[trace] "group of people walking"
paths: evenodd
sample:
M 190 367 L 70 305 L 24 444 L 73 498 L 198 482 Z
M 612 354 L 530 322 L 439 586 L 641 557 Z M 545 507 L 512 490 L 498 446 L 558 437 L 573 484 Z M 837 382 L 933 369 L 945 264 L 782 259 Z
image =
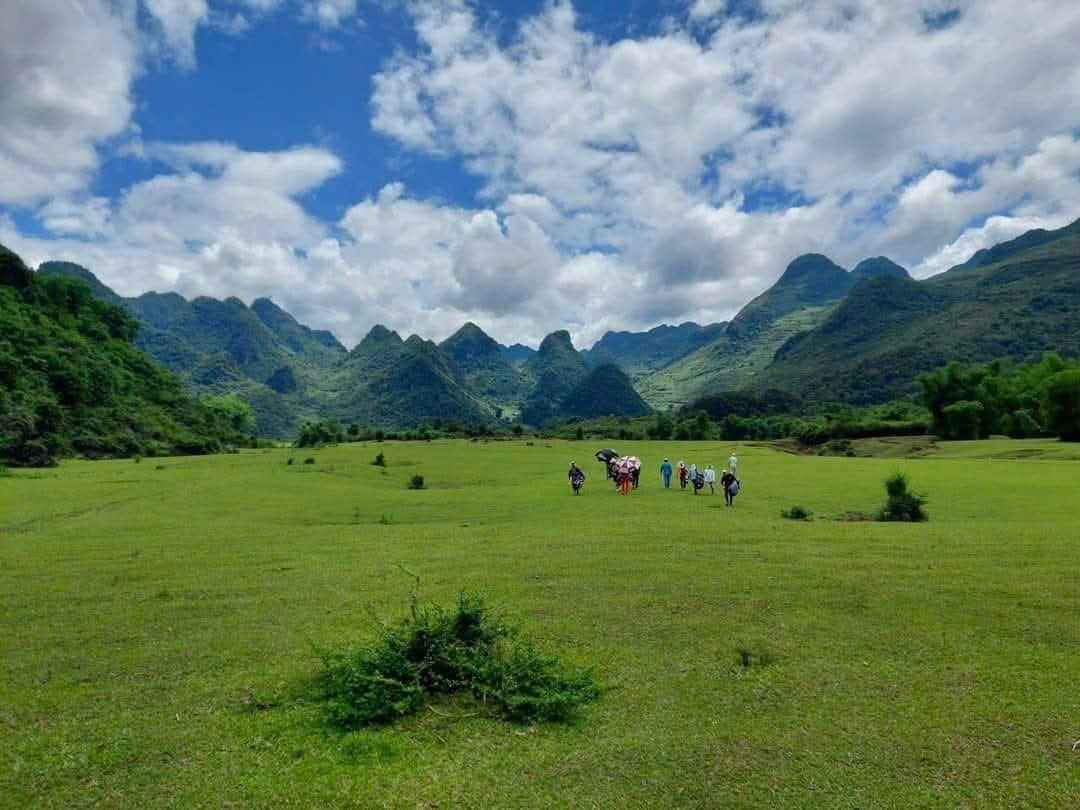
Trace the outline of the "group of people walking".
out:
M 711 496 L 715 494 L 716 483 L 720 484 L 727 506 L 733 506 L 741 487 L 738 475 L 738 458 L 734 449 L 718 480 L 717 472 L 711 464 L 699 469 L 695 462 L 688 465 L 681 459 L 674 469 L 668 458 L 664 458 L 660 468 L 660 474 L 664 489 L 671 489 L 673 476 L 677 476 L 681 490 L 690 487 L 695 496 L 707 486 Z M 638 489 L 640 481 L 640 461 L 634 457 L 620 460 L 615 458 L 607 460 L 607 477 L 614 480 L 618 492 L 623 495 L 629 495 L 632 489 Z M 579 494 L 585 479 L 585 473 L 572 461 L 568 475 L 574 494 Z M 605 452 L 612 453 L 613 451 L 600 451 L 599 457 L 603 460 Z
M 660 467 L 661 480 L 665 489 L 671 489 L 673 475 L 677 477 L 681 489 L 691 488 L 695 496 L 707 486 L 710 491 L 710 495 L 714 495 L 717 481 L 717 472 L 711 464 L 699 469 L 696 463 L 687 464 L 681 460 L 674 469 L 666 457 Z M 726 466 L 718 479 L 725 496 L 725 504 L 733 507 L 735 496 L 739 493 L 740 485 L 737 475 L 738 459 L 734 448 Z

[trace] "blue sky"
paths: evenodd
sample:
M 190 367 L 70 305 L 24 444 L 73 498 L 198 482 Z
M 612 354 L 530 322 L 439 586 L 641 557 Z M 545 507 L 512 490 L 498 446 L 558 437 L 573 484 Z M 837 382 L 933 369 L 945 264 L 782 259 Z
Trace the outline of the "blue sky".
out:
M 1035 227 L 1057 227 L 1080 216 L 1080 5 L 1041 0 L 1022 6 L 1003 0 L 923 0 L 902 4 L 873 0 L 630 0 L 623 2 L 412 0 L 16 0 L 0 5 L 0 82 L 0 240 L 36 263 L 51 257 L 79 261 L 125 295 L 173 288 L 187 295 L 271 296 L 306 322 L 355 343 L 375 322 L 439 339 L 471 319 L 505 342 L 536 342 L 551 329 L 568 327 L 579 345 L 588 345 L 606 330 L 728 318 L 803 252 L 823 252 L 849 267 L 868 255 L 887 254 L 922 277 L 942 271 L 980 248 Z

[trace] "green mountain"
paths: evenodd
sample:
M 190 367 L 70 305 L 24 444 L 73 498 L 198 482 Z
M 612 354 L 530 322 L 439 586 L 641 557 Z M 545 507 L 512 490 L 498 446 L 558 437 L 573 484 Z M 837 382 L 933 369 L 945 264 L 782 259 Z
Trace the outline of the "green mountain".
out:
M 261 435 L 290 436 L 303 419 L 317 416 L 320 410 L 318 386 L 325 372 L 345 358 L 346 351 L 330 333 L 308 329 L 267 299 L 257 299 L 250 308 L 237 298 L 219 300 L 202 296 L 190 301 L 175 293 L 147 293 L 135 298 L 122 298 L 82 266 L 67 262 L 46 262 L 38 270 L 39 276 L 76 278 L 88 285 L 97 299 L 125 307 L 141 323 L 136 346 L 179 375 L 196 394 L 236 394 L 251 403 L 255 411 L 257 430 Z
M 885 257 L 877 257 L 861 261 L 851 272 L 852 279 L 855 283 L 884 276 L 894 278 L 906 279 L 910 277 L 906 269 Z
M 756 386 L 779 388 L 809 399 L 863 403 L 879 402 L 913 391 L 917 375 L 952 360 L 982 362 L 1005 357 L 1021 361 L 1036 361 L 1043 352 L 1054 351 L 1073 356 L 1080 355 L 1080 221 L 1055 232 L 1038 231 L 976 254 L 972 260 L 923 282 L 884 276 L 856 286 L 847 298 L 817 327 L 788 341 L 777 354 L 774 362 L 755 381 Z
M 500 349 L 503 355 L 515 368 L 519 368 L 530 358 L 536 354 L 536 350 L 519 343 L 516 343 L 510 346 L 504 346 Z
M 678 326 L 662 325 L 645 332 L 609 331 L 590 349 L 580 352 L 589 367 L 597 367 L 603 364 L 614 363 L 632 377 L 637 378 L 668 365 L 716 339 L 724 331 L 726 324 L 711 324 L 703 327 L 691 321 Z
M 819 325 L 848 293 L 860 283 L 877 277 L 909 278 L 906 270 L 883 257 L 863 261 L 850 273 L 820 254 L 806 254 L 792 261 L 775 284 L 744 307 L 719 335 L 709 343 L 684 357 L 637 380 L 638 389 L 649 404 L 657 408 L 677 407 L 717 392 L 737 390 L 750 386 L 772 361 L 776 351 L 790 339 Z
M 293 316 L 276 305 L 268 298 L 259 298 L 252 302 L 251 310 L 278 339 L 283 344 L 295 354 L 316 365 L 331 366 L 342 360 L 347 353 L 345 348 L 331 332 L 323 330 L 313 330 L 297 321 Z
M 523 399 L 528 388 L 528 381 L 525 375 L 506 358 L 504 348 L 472 322 L 466 324 L 438 346 L 456 364 L 464 376 L 464 384 L 474 394 L 500 408 L 511 410 Z
M 558 405 L 559 418 L 579 417 L 588 419 L 609 416 L 641 416 L 650 413 L 650 408 L 635 390 L 628 375 L 616 365 L 609 363 L 594 368 Z
M 494 417 L 493 409 L 465 388 L 463 371 L 435 344 L 414 335 L 404 342 L 397 333 L 376 325 L 333 374 L 331 395 L 325 410 L 341 422 L 371 425 L 417 426 L 437 419 L 474 423 L 488 421 Z
M 95 457 L 131 455 L 138 453 L 198 453 L 220 449 L 222 439 L 237 439 L 232 430 L 189 396 L 178 379 L 141 352 L 134 343 L 139 324 L 124 308 L 99 300 L 84 280 L 59 274 L 34 275 L 15 254 L 0 246 L 0 437 L 0 462 L 32 466 L 50 463 L 55 457 L 77 453 Z
M 521 420 L 529 425 L 544 426 L 560 417 L 560 403 L 588 376 L 589 371 L 583 359 L 574 347 L 568 331 L 560 330 L 545 337 L 536 353 L 522 365 L 523 371 L 534 384 L 531 392 L 521 407 Z

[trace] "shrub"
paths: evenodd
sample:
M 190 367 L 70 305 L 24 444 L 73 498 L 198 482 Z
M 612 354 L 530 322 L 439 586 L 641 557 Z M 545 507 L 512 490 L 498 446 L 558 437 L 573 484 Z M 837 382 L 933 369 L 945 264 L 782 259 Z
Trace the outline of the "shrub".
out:
M 312 465 L 316 463 L 316 459 L 312 457 L 308 457 L 307 459 L 306 457 L 303 463 L 306 465 Z
M 523 426 L 520 424 L 515 424 L 512 429 L 512 433 L 516 436 L 520 437 L 523 434 L 524 430 Z
M 787 510 L 782 510 L 781 515 L 784 518 L 792 520 L 808 520 L 812 517 L 813 513 L 800 505 L 796 505 Z
M 414 600 L 410 616 L 395 626 L 384 626 L 375 642 L 355 650 L 337 653 L 320 653 L 324 668 L 319 678 L 320 696 L 325 702 L 329 721 L 334 725 L 348 729 L 388 722 L 415 712 L 437 697 L 468 693 L 492 714 L 517 722 L 569 719 L 578 707 L 599 697 L 599 690 L 590 672 L 566 669 L 555 657 L 543 654 L 517 630 L 491 614 L 480 597 L 460 594 L 456 609 L 448 611 L 438 606 L 420 606 Z
M 425 488 L 425 480 L 423 476 L 415 473 L 410 479 L 408 485 L 408 489 L 413 490 L 421 490 Z
M 1057 373 L 1047 381 L 1043 404 L 1043 408 L 1048 426 L 1058 434 L 1063 441 L 1080 441 L 1080 369 Z
M 292 466 L 294 464 L 295 460 L 293 457 L 289 457 L 291 458 L 288 458 L 287 463 L 288 466 Z
M 384 453 L 379 452 L 371 462 L 373 466 L 382 467 L 387 467 Z
M 876 517 L 880 521 L 922 522 L 928 520 L 929 516 L 923 508 L 926 502 L 925 497 L 910 492 L 908 486 L 908 479 L 903 472 L 898 472 L 885 481 L 885 486 L 888 497 L 886 503 Z

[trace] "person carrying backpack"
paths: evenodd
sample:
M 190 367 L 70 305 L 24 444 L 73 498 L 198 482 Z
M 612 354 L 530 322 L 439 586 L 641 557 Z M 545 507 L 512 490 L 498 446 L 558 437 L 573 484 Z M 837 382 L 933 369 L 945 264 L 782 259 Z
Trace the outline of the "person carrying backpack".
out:
M 729 471 L 725 471 L 721 478 L 721 484 L 724 491 L 725 499 L 725 505 L 730 507 L 734 505 L 734 499 L 740 491 L 740 484 L 738 479 Z
M 664 458 L 663 463 L 660 468 L 660 473 L 662 478 L 664 489 L 670 489 L 673 470 L 668 458 Z
M 678 476 L 681 489 L 685 489 L 687 484 L 688 476 L 688 471 L 683 461 L 678 462 Z

